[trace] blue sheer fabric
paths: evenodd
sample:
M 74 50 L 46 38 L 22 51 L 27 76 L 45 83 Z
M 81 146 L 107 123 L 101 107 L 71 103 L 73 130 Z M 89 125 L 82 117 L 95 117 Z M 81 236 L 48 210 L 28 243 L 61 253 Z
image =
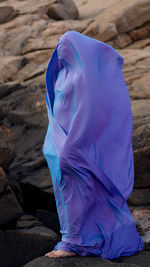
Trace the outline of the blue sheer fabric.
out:
M 128 90 L 125 83 L 122 71 L 123 63 L 123 58 L 117 51 L 110 46 L 104 43 L 74 31 L 67 31 L 60 39 L 50 59 L 46 73 L 46 100 L 49 123 L 43 146 L 43 152 L 48 164 L 52 179 L 57 209 L 59 217 L 61 229 L 62 239 L 54 248 L 56 250 L 60 249 L 77 252 L 80 256 L 97 256 L 111 260 L 120 256 L 125 256 L 132 255 L 143 249 L 143 241 L 138 233 L 126 202 L 133 189 L 134 177 L 134 163 L 132 143 L 132 113 L 130 100 Z

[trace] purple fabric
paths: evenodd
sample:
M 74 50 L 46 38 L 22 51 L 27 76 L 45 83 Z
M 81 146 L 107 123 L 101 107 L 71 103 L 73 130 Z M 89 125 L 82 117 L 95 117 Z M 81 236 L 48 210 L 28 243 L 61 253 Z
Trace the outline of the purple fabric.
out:
M 43 152 L 47 161 L 51 174 L 59 219 L 61 228 L 62 240 L 55 246 L 55 250 L 62 249 L 76 252 L 82 256 L 92 255 L 108 259 L 112 259 L 121 256 L 131 255 L 143 249 L 143 242 L 136 229 L 136 226 L 133 220 L 126 202 L 133 189 L 134 177 L 134 164 L 132 144 L 132 113 L 130 100 L 128 90 L 125 83 L 122 71 L 123 63 L 123 59 L 121 55 L 109 45 L 74 31 L 67 31 L 60 39 L 57 46 L 54 51 L 49 63 L 46 74 L 46 101 L 49 120 L 48 128 L 43 147 Z

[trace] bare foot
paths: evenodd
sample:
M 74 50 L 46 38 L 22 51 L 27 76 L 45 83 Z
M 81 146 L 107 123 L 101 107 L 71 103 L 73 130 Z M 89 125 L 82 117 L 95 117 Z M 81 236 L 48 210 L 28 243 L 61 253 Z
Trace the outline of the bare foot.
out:
M 52 257 L 62 257 L 71 256 L 75 256 L 78 254 L 74 252 L 72 252 L 61 250 L 53 250 L 53 251 L 46 253 L 45 256 Z

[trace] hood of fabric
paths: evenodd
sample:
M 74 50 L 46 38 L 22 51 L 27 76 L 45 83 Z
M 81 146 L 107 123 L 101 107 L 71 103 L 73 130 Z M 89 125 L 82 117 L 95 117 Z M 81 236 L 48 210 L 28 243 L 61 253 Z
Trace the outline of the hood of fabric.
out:
M 122 107 L 119 97 L 122 101 L 125 94 L 129 94 L 125 84 L 120 84 L 123 80 L 122 73 L 123 59 L 121 55 L 114 50 L 111 46 L 77 32 L 71 31 L 67 31 L 60 39 L 58 44 L 54 51 L 49 64 L 46 75 L 46 82 L 47 92 L 52 114 L 55 95 L 56 94 L 55 87 L 56 80 L 58 79 L 57 83 L 59 83 L 60 78 L 59 74 L 64 68 L 65 76 L 61 84 L 61 88 L 56 88 L 61 90 L 62 98 L 61 104 L 67 104 L 66 118 L 61 119 L 58 121 L 66 133 L 67 135 L 73 126 L 72 121 L 76 122 L 79 118 L 81 127 L 81 122 L 83 122 L 81 135 L 85 134 L 85 131 L 90 131 L 90 138 L 98 136 L 103 130 L 105 126 L 108 127 L 108 118 L 111 111 L 116 102 Z M 67 120 L 67 116 L 69 121 L 68 125 L 65 125 L 64 120 Z M 97 121 L 100 115 L 99 127 L 98 128 Z M 87 121 L 88 125 L 85 125 Z M 94 134 L 94 128 L 96 129 Z

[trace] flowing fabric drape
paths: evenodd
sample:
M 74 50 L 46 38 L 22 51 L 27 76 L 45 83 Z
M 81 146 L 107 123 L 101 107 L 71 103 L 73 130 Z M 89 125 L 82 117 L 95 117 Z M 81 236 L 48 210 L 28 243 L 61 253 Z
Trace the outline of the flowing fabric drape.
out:
M 93 255 L 109 259 L 131 255 L 143 249 L 143 241 L 138 233 L 126 202 L 133 189 L 134 179 L 134 163 L 132 143 L 132 126 L 133 120 L 130 100 L 128 90 L 125 83 L 122 71 L 123 63 L 123 58 L 117 51 L 110 46 L 104 43 L 74 31 L 67 31 L 60 39 L 50 59 L 46 73 L 46 101 L 49 123 L 43 146 L 43 152 L 48 164 L 51 175 L 61 229 L 62 239 L 54 248 L 56 250 L 60 249 L 77 252 L 81 256 Z

